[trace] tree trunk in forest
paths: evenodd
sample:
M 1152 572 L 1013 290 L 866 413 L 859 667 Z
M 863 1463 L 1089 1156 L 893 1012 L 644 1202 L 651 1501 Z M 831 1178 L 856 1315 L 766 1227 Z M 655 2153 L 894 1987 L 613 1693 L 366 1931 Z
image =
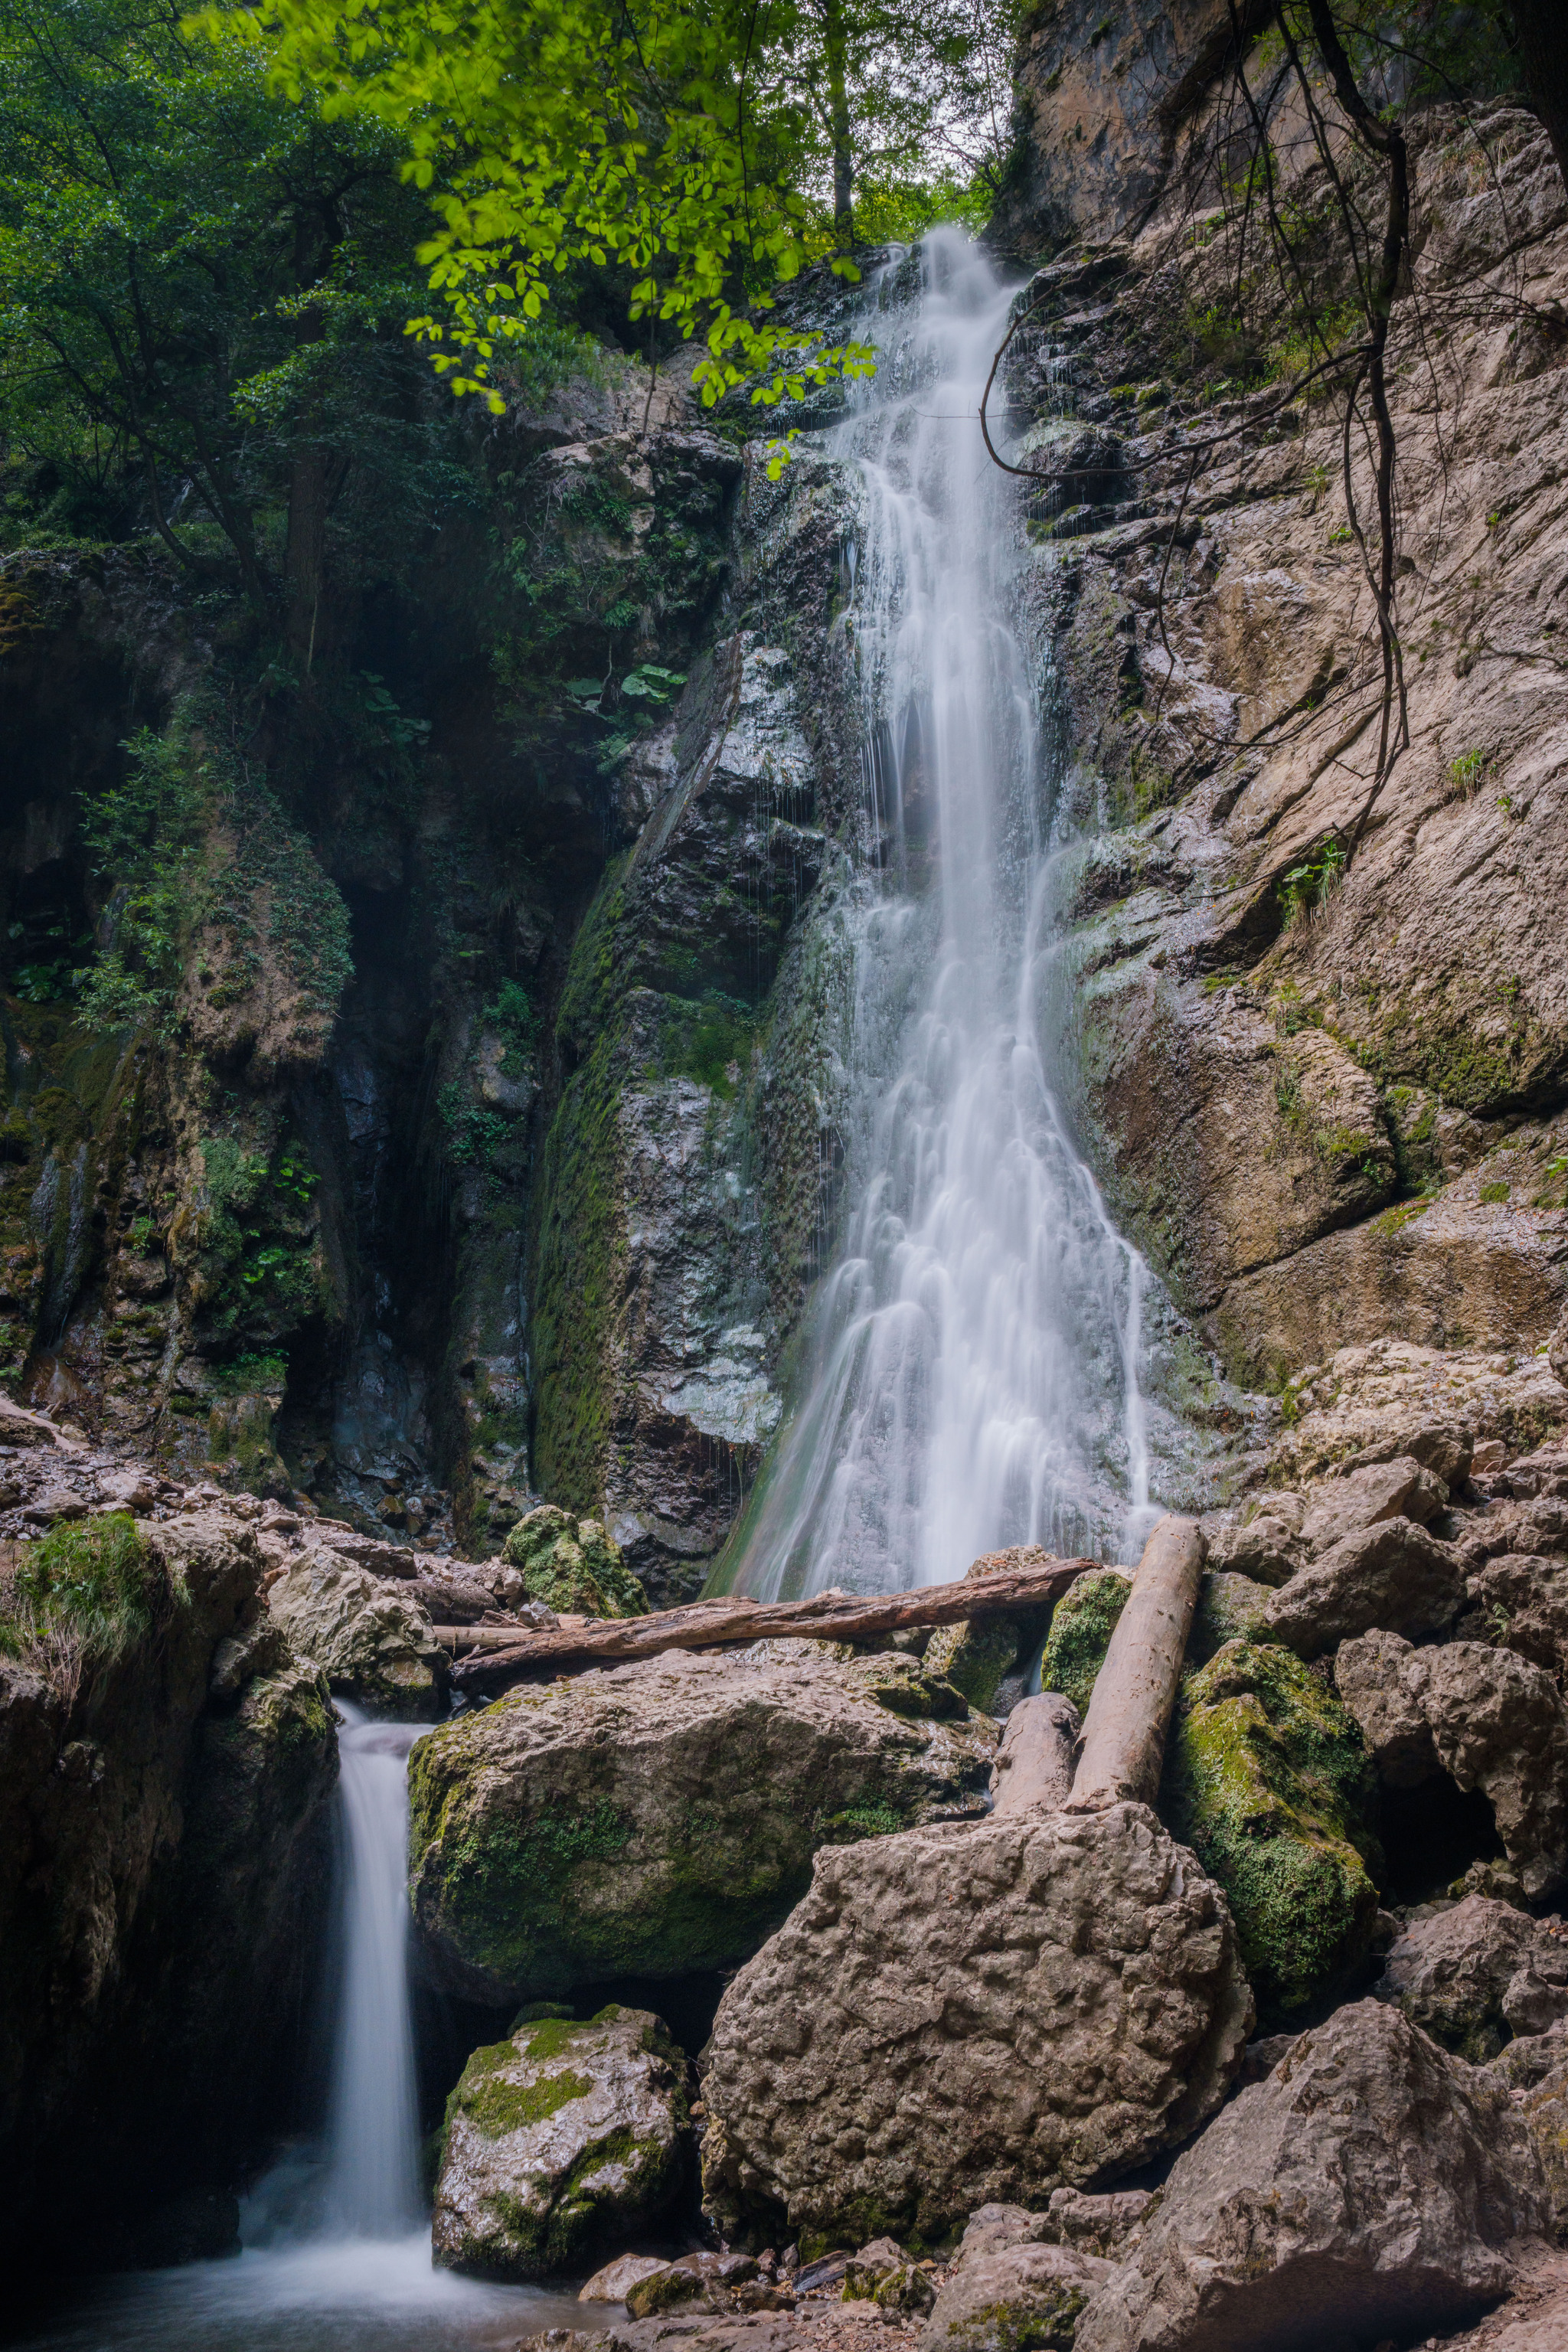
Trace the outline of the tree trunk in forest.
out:
M 841 0 L 826 0 L 824 17 L 833 163 L 835 234 L 842 247 L 847 247 L 853 240 L 853 155 L 847 90 L 846 31 Z
M 1079 1576 L 1100 1564 L 1087 1559 L 1073 1559 L 888 1595 L 852 1595 L 832 1591 L 794 1603 L 765 1603 L 736 1597 L 710 1600 L 635 1619 L 563 1622 L 559 1629 L 521 1635 L 503 1649 L 466 1658 L 454 1668 L 454 1686 L 468 1692 L 495 1693 L 519 1681 L 599 1664 L 612 1664 L 676 1651 L 717 1649 L 778 1636 L 868 1642 L 899 1631 L 1030 1611 L 1053 1603 Z
M 1124 1799 L 1152 1803 L 1159 1785 L 1165 1739 L 1196 1602 L 1207 1545 L 1194 1521 L 1169 1514 L 1151 1534 L 1094 1685 L 1069 1802 L 1074 1811 L 1093 1811 Z
M 1515 32 L 1521 70 L 1527 98 L 1547 130 L 1564 183 L 1568 186 L 1568 10 L 1563 0 L 1511 0 L 1510 13 Z
M 1073 1754 L 1081 1727 L 1077 1710 L 1060 1693 L 1045 1693 L 1018 1701 L 1008 1717 L 992 1774 L 993 1815 L 1010 1814 L 1031 1809 L 1059 1810 L 1067 1804 L 1073 1778 Z
M 329 492 L 327 454 L 318 442 L 297 443 L 290 467 L 285 563 L 287 638 L 290 650 L 297 654 L 307 675 L 312 666 L 318 630 L 320 600 L 324 563 L 325 530 Z

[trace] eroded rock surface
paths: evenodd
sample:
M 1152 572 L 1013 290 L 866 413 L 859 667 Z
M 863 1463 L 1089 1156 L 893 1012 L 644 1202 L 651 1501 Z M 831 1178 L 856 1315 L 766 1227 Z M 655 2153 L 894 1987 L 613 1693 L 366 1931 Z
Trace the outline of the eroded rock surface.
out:
M 1373 1627 L 1411 1636 L 1441 1633 L 1452 1624 L 1465 1592 L 1458 1554 L 1412 1520 L 1395 1516 L 1343 1537 L 1277 1591 L 1259 1620 L 1264 1636 L 1311 1660 Z
M 734 1963 L 754 1951 L 806 1887 L 814 1851 L 930 1821 L 979 1815 L 996 1740 L 995 1725 L 970 1715 L 959 1695 L 900 1654 L 840 1662 L 813 1644 L 772 1643 L 762 1655 L 672 1655 L 510 1694 L 494 1706 L 440 1727 L 411 1759 L 413 1897 L 426 1969 L 437 1984 L 489 2002 L 536 1998 L 619 1975 L 670 1976 Z
M 1510 2034 L 1539 2037 L 1568 2017 L 1568 1948 L 1561 1921 L 1542 1922 L 1500 1901 L 1472 1895 L 1449 1909 L 1411 1924 L 1389 1949 L 1376 1993 L 1398 2005 L 1406 2016 L 1453 2052 L 1478 2064 L 1492 2059 Z
M 1513 1653 L 1467 1641 L 1416 1648 L 1392 1633 L 1378 1633 L 1344 1644 L 1335 1660 L 1336 1683 L 1383 1777 L 1393 1786 L 1416 1786 L 1440 1765 L 1464 1791 L 1480 1788 L 1491 1805 L 1499 1835 L 1531 1898 L 1552 1893 L 1568 1873 L 1568 1710 L 1552 1676 Z
M 373 1714 L 409 1721 L 432 1720 L 444 1711 L 447 1685 L 447 1658 L 432 1635 L 430 1619 L 421 1603 L 400 1586 L 349 1564 L 341 1555 L 317 1550 L 306 1554 L 268 1588 L 268 1609 L 297 1651 L 324 1672 L 333 1691 L 356 1701 Z
M 433 2253 L 437 2263 L 481 2274 L 528 2280 L 580 2264 L 616 2238 L 637 2234 L 662 2217 L 680 2192 L 691 2158 L 685 2059 L 651 2012 L 611 2005 L 586 2023 L 554 2017 L 521 2024 L 510 2040 L 474 2052 L 447 2103 L 443 2154 L 433 2213 Z
M 1097 1815 L 1027 1817 L 962 1828 L 931 1828 L 818 1856 L 809 1895 L 726 1991 L 716 2019 L 704 2093 L 710 2117 L 702 2149 L 705 2201 L 731 2233 L 809 2230 L 854 2244 L 873 2215 L 908 2243 L 942 2236 L 981 2200 L 1044 2203 L 1052 2188 L 1115 2176 L 1195 2129 L 1233 2080 L 1254 2015 L 1228 1913 L 1212 1883 L 1145 1808 L 1123 1803 Z
M 1301 2352 L 1339 2340 L 1407 2339 L 1461 2321 L 1508 2294 L 1517 2275 L 1508 2254 L 1512 2242 L 1541 2232 L 1548 2220 L 1545 2185 L 1523 2122 L 1504 2094 L 1383 2003 L 1358 2001 L 1303 2035 L 1265 2082 L 1243 2090 L 1176 2163 L 1141 2246 L 1096 2298 L 1079 2324 L 1074 2352 Z

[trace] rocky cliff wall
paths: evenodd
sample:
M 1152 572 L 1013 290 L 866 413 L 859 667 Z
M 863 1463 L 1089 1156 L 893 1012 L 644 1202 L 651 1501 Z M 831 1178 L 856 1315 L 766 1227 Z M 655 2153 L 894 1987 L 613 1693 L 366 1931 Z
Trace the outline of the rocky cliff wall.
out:
M 75 1484 L 44 1485 L 37 1524 L 70 1544 L 84 1510 L 79 1486 L 143 1514 L 100 1522 L 137 1547 L 145 1616 L 114 1638 L 86 1623 L 83 1593 L 100 1538 L 88 1537 L 38 1634 L 17 1605 L 12 1557 L 0 1583 L 0 1969 L 6 1993 L 0 2017 L 0 2230 L 8 2251 L 45 2248 L 67 2266 L 223 2251 L 233 2239 L 233 2207 L 210 2193 L 298 2115 L 330 1893 L 336 1740 L 325 1685 L 261 1619 L 261 1556 L 243 1518 L 189 1503 L 174 1512 L 144 1467 L 125 1473 L 78 1445 L 64 1457 Z M 24 1440 L 33 1472 L 37 1432 L 8 1422 L 0 1437 Z
M 1539 1348 L 1559 1314 L 1568 1275 L 1568 982 L 1558 924 L 1565 763 L 1559 634 L 1568 352 L 1558 322 L 1568 281 L 1568 209 L 1546 139 L 1530 117 L 1499 106 L 1480 116 L 1496 177 L 1458 115 L 1433 110 L 1415 131 L 1416 286 L 1394 313 L 1405 643 L 1411 735 L 1342 881 L 1335 866 L 1367 800 L 1379 704 L 1366 665 L 1373 602 L 1340 492 L 1337 417 L 1328 407 L 1228 392 L 1204 323 L 1223 296 L 1202 235 L 1174 237 L 1168 219 L 1049 265 L 1034 282 L 1040 337 L 1013 382 L 1070 479 L 1037 507 L 1037 592 L 1056 630 L 1063 823 L 1079 835 L 1064 865 L 1058 1006 L 1077 1120 L 1115 1210 L 1234 1373 L 1274 1386 L 1341 1346 L 1391 1332 L 1427 1344 Z M 1236 436 L 1186 494 L 1189 446 L 1228 429 Z M 1434 353 L 1422 312 L 1436 303 L 1456 325 Z

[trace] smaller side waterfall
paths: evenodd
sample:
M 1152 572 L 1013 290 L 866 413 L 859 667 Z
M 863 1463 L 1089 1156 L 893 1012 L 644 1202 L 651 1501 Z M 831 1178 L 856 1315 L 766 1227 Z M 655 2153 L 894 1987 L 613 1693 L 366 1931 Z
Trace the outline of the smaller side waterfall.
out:
M 374 1722 L 342 1702 L 340 1747 L 345 1848 L 343 1862 L 343 1980 L 334 2059 L 325 2205 L 326 2235 L 373 2240 L 401 2239 L 420 2227 L 417 2107 L 410 2001 L 406 1877 L 408 1752 L 426 1727 Z

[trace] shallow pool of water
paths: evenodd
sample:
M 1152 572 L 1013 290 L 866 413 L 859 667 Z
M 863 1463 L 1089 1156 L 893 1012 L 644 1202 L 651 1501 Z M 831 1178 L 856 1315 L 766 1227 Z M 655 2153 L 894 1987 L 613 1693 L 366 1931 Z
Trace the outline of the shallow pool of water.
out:
M 597 2328 L 625 2316 L 619 2305 L 579 2305 L 571 2287 L 510 2287 L 463 2279 L 431 2265 L 428 2232 L 392 2242 L 317 2242 L 253 2249 L 226 2259 L 83 2282 L 48 2314 L 7 2340 L 19 2352 L 508 2352 L 521 2338 L 554 2326 Z

